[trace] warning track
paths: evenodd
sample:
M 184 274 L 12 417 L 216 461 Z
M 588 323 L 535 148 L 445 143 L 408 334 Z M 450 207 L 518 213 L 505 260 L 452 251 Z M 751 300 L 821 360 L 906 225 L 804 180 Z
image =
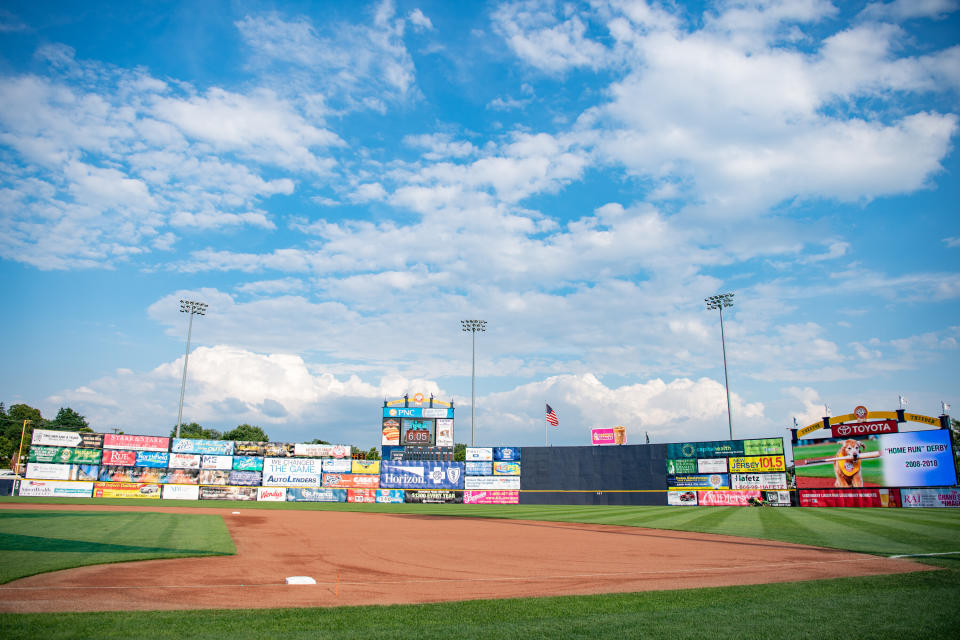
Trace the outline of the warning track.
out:
M 349 512 L 240 510 L 239 514 L 212 508 L 34 505 L 12 504 L 3 508 L 26 508 L 222 514 L 237 548 L 237 555 L 148 561 L 84 567 L 29 577 L 0 586 L 0 612 L 32 612 L 302 607 L 418 603 L 476 599 L 575 595 L 769 583 L 920 571 L 934 568 L 904 559 L 894 559 L 766 540 L 604 525 Z M 313 576 L 317 585 L 285 585 L 286 576 Z

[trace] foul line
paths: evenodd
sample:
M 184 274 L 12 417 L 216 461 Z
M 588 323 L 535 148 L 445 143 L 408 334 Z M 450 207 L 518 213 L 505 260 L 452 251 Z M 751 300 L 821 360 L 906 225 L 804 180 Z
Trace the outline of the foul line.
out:
M 918 557 L 940 556 L 947 555 L 953 555 L 960 554 L 960 551 L 951 551 L 949 552 L 923 553 L 915 554 L 911 554 L 893 555 L 888 557 L 892 559 Z
M 315 586 L 330 587 L 338 584 L 342 586 L 368 586 L 445 583 L 520 582 L 536 582 L 558 580 L 591 578 L 661 576 L 681 574 L 749 570 L 754 572 L 783 569 L 804 566 L 868 562 L 882 558 L 878 556 L 856 558 L 769 564 L 761 566 L 748 565 L 634 572 L 589 573 L 531 577 L 513 576 L 506 576 L 483 578 L 434 578 L 351 582 L 343 581 L 318 582 L 314 585 L 287 585 L 282 583 L 226 584 L 192 585 L 114 585 L 92 586 L 85 585 L 31 586 L 0 586 L 0 591 L 25 591 L 82 589 L 91 590 L 152 589 L 204 589 L 227 588 L 276 587 L 294 587 Z

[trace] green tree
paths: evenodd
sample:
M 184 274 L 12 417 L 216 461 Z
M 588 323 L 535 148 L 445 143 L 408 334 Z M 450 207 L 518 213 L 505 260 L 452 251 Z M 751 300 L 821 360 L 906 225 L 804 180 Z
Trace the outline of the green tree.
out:
M 44 423 L 40 410 L 25 404 L 13 404 L 7 411 L 7 417 L 22 424 L 23 420 L 31 420 L 34 426 Z
M 320 439 L 315 439 L 313 440 L 306 444 L 331 444 L 330 442 Z
M 462 443 L 456 443 L 454 447 L 454 461 L 465 461 L 466 456 L 465 452 L 467 445 Z
M 379 447 L 371 447 L 366 454 L 366 460 L 379 460 L 381 459 Z
M 75 430 L 89 429 L 89 425 L 85 417 L 69 407 L 60 409 L 57 415 L 49 426 L 55 428 L 59 428 Z
M 32 438 L 33 428 L 44 428 L 46 424 L 39 410 L 25 404 L 13 404 L 0 417 L 0 465 L 11 466 L 20 448 L 22 438 L 24 452 L 28 449 Z M 30 421 L 24 430 L 24 420 Z
M 199 424 L 195 422 L 187 424 L 182 424 L 180 428 L 180 438 L 195 439 L 206 439 L 217 440 L 222 439 L 222 433 L 214 429 L 208 429 L 204 428 Z M 171 429 L 171 437 L 176 437 L 176 425 Z
M 263 429 L 258 426 L 247 424 L 245 423 L 237 426 L 235 429 L 222 433 L 222 439 L 226 440 L 239 441 L 270 442 L 270 437 Z

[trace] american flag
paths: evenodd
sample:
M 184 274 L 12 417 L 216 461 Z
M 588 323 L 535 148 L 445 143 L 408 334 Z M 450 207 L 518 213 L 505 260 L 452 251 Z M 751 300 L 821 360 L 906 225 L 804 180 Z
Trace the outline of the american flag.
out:
M 546 420 L 550 425 L 554 426 L 558 426 L 559 422 L 558 418 L 555 412 L 549 404 L 546 404 Z

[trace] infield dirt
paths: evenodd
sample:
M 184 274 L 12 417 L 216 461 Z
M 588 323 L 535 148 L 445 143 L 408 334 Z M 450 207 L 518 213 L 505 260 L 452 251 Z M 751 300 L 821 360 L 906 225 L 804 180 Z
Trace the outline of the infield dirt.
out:
M 478 599 L 575 595 L 769 583 L 922 571 L 934 568 L 903 559 L 894 559 L 774 541 L 630 527 L 551 522 L 322 511 L 228 510 L 150 506 L 82 506 L 9 504 L 0 508 L 28 508 L 222 514 L 237 548 L 237 555 L 160 560 L 83 567 L 29 577 L 0 586 L 0 612 L 31 612 L 303 607 L 418 603 Z M 286 585 L 288 576 L 311 576 L 317 585 Z

